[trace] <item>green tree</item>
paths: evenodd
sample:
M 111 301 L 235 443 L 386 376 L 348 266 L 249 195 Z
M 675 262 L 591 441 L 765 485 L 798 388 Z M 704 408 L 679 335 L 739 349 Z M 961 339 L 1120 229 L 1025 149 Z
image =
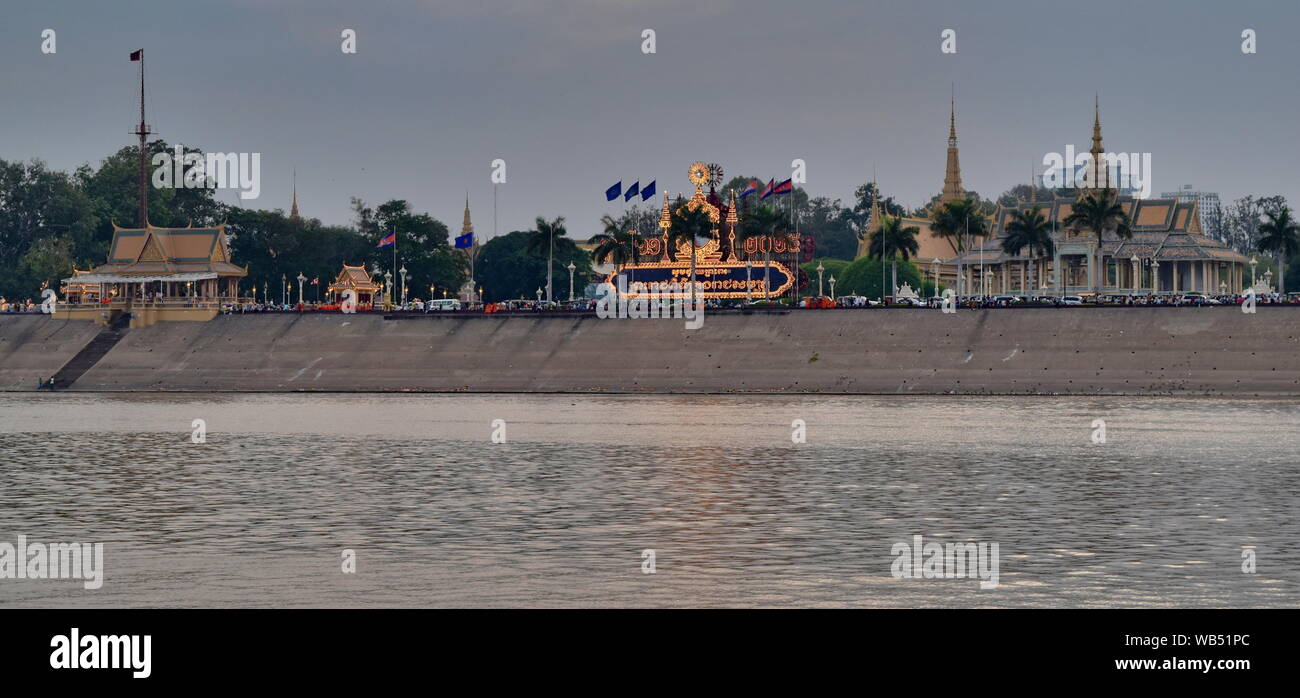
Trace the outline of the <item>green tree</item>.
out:
M 617 220 L 607 214 L 601 217 L 603 231 L 592 236 L 588 239 L 588 243 L 597 247 L 590 253 L 595 264 L 613 263 L 619 269 L 623 265 L 634 261 L 636 257 L 636 249 L 632 235 L 621 220 Z
M 985 237 L 988 233 L 988 220 L 982 212 L 975 198 L 968 198 L 951 202 L 935 207 L 931 213 L 931 236 L 947 239 L 955 254 L 960 256 L 975 239 Z M 959 296 L 966 292 L 962 289 L 963 265 L 959 260 L 957 267 L 958 289 Z
M 1055 247 L 1049 226 L 1039 207 L 1035 206 L 1031 209 L 1017 209 L 1012 211 L 1011 217 L 1006 226 L 1006 236 L 1002 242 L 1002 248 L 1008 255 L 1019 256 L 1022 250 L 1029 249 L 1031 260 L 1038 257 L 1054 257 Z M 1028 281 L 1030 289 L 1035 288 L 1033 275 L 1034 265 L 1030 263 Z
M 1103 263 L 1102 245 L 1105 233 L 1111 233 L 1122 239 L 1132 238 L 1132 231 L 1130 221 L 1119 201 L 1115 190 L 1108 188 L 1095 192 L 1090 192 L 1074 203 L 1070 214 L 1061 222 L 1067 226 L 1073 226 L 1076 230 L 1090 230 L 1097 239 L 1094 291 L 1100 291 Z
M 1264 220 L 1259 227 L 1260 236 L 1257 245 L 1259 252 L 1272 253 L 1277 257 L 1279 292 L 1285 293 L 1287 259 L 1294 259 L 1300 251 L 1300 229 L 1293 218 L 1289 207 L 1283 205 L 1280 209 L 1267 211 Z
M 846 215 L 850 223 L 857 228 L 863 228 L 869 224 L 870 212 L 874 201 L 878 198 L 882 215 L 905 216 L 907 212 L 903 206 L 890 197 L 884 196 L 875 183 L 870 182 L 861 185 L 855 190 L 853 207 Z M 853 255 L 856 255 L 856 240 L 855 238 Z
M 72 241 L 66 236 L 48 236 L 37 239 L 22 257 L 19 268 L 28 274 L 36 286 L 47 286 L 57 291 L 61 280 L 70 276 L 73 268 Z
M 565 219 L 562 215 L 549 222 L 544 217 L 538 216 L 535 221 L 535 226 L 530 235 L 528 246 L 528 253 L 538 255 L 545 253 L 547 257 L 547 269 L 545 289 L 545 297 L 548 302 L 552 300 L 553 277 L 552 270 L 557 240 L 566 239 Z M 573 246 L 572 241 L 568 243 Z
M 890 296 L 897 296 L 897 262 L 899 257 L 906 261 L 919 252 L 919 243 L 915 240 L 920 228 L 913 226 L 902 227 L 902 218 L 895 216 L 883 216 L 881 226 L 871 235 L 868 245 L 868 256 L 880 259 L 889 259 L 892 267 L 892 283 Z
M 809 289 L 816 288 L 818 275 L 817 268 L 819 264 L 823 266 L 823 285 L 822 290 L 824 295 L 829 292 L 828 280 L 833 277 L 838 280 L 843 278 L 844 272 L 851 262 L 845 259 L 833 258 L 817 258 L 812 261 L 804 263 L 800 266 L 808 276 L 808 281 L 804 288 Z
M 821 256 L 850 259 L 856 255 L 858 239 L 853 226 L 854 220 L 851 211 L 842 207 L 838 199 L 832 200 L 825 197 L 815 197 L 809 201 L 807 209 L 798 211 L 799 230 L 802 237 L 813 239 L 817 254 Z
M 48 170 L 42 161 L 36 160 L 26 163 L 0 161 L 0 295 L 10 298 L 30 298 L 37 292 L 48 268 L 35 261 L 50 259 L 48 252 L 66 247 L 70 263 L 86 265 L 103 262 L 106 245 L 97 243 L 95 205 L 80 188 L 76 179 L 62 172 Z M 34 244 L 43 247 L 31 258 L 42 271 L 38 273 L 35 267 L 22 265 Z M 55 247 L 49 247 L 48 238 L 62 241 Z
M 477 272 L 486 302 L 495 302 L 514 299 L 534 299 L 536 289 L 545 286 L 547 267 L 546 259 L 528 249 L 536 231 L 514 231 L 508 234 L 493 238 L 483 245 L 478 258 Z M 555 262 L 566 268 L 571 261 L 575 266 L 575 292 L 584 287 L 591 274 L 590 256 L 567 237 L 555 239 Z
M 840 274 L 836 274 L 835 294 L 840 295 L 860 295 L 880 299 L 889 294 L 885 282 L 885 265 L 883 260 L 873 257 L 862 257 L 851 262 Z M 917 290 L 918 294 L 925 296 L 933 295 L 934 288 L 912 261 L 903 261 L 898 266 L 898 278 L 900 283 L 907 283 Z

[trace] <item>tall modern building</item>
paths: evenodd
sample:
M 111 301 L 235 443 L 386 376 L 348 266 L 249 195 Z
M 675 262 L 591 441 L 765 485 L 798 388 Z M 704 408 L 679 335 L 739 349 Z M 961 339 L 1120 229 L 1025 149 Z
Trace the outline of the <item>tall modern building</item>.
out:
M 1214 215 L 1220 208 L 1220 202 L 1219 195 L 1214 192 L 1207 192 L 1195 190 L 1192 184 L 1185 184 L 1176 192 L 1165 192 L 1161 194 L 1161 198 L 1175 198 L 1180 202 L 1188 202 L 1195 201 L 1199 204 L 1197 208 L 1201 229 L 1212 234 L 1218 234 L 1213 225 L 1207 225 L 1209 216 Z

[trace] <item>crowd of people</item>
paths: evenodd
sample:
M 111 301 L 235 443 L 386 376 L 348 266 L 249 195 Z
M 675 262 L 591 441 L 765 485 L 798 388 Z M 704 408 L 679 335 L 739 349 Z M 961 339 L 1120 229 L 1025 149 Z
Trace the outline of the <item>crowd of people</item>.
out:
M 30 299 L 23 301 L 10 301 L 3 297 L 0 297 L 0 313 L 37 313 L 41 312 L 41 305 Z

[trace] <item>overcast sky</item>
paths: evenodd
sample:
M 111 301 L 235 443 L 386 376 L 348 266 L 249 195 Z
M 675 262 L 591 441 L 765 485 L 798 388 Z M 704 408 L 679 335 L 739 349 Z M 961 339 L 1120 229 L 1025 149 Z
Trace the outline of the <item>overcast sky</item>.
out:
M 352 195 L 374 202 L 401 197 L 457 230 L 467 189 L 479 233 L 492 234 L 491 160 L 505 159 L 508 183 L 499 186 L 499 232 L 530 227 L 533 217 L 564 215 L 575 238 L 596 232 L 599 215 L 622 210 L 602 194 L 612 182 L 657 179 L 660 192 L 687 189 L 686 169 L 695 160 L 722 163 L 726 173 L 788 178 L 792 158 L 806 160 L 809 193 L 845 199 L 876 170 L 884 191 L 915 207 L 942 189 L 950 87 L 954 82 L 964 184 L 989 198 L 1028 178 L 1045 153 L 1089 148 L 1094 92 L 1099 93 L 1107 150 L 1152 153 L 1154 194 L 1189 183 L 1225 197 L 1281 193 L 1300 203 L 1300 89 L 1300 3 L 1275 1 L 865 2 L 858 0 L 478 0 L 467 1 L 229 0 L 223 2 L 6 0 L 0 10 L 0 159 L 40 158 L 60 169 L 97 161 L 132 141 L 136 71 L 127 53 L 146 48 L 150 121 L 161 138 L 215 152 L 261 152 L 261 197 L 244 205 L 288 210 L 295 166 L 302 214 L 346 224 Z M 948 27 L 957 32 L 957 54 L 942 55 L 940 33 Z M 1259 53 L 1243 56 L 1241 32 L 1256 29 Z M 343 54 L 340 33 L 349 27 L 357 32 L 357 53 Z M 57 54 L 41 53 L 41 31 L 56 30 Z M 657 34 L 657 53 L 642 54 L 642 30 Z M 234 191 L 221 191 L 222 201 L 238 202 Z

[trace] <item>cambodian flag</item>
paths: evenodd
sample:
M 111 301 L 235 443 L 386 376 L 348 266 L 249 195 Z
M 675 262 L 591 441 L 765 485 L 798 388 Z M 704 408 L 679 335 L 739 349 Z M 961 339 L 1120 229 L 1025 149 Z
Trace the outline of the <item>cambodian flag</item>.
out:
M 750 195 L 757 194 L 761 185 L 760 180 L 751 180 L 748 186 L 739 197 L 742 199 Z
M 394 231 L 381 239 L 377 245 L 377 248 L 383 248 L 395 245 L 396 243 L 396 235 Z
M 773 194 L 773 191 L 775 187 L 775 183 L 774 179 L 771 179 L 760 195 L 760 200 L 764 200 Z
M 793 192 L 792 179 L 788 179 L 779 184 L 770 192 L 775 195 L 786 194 Z

